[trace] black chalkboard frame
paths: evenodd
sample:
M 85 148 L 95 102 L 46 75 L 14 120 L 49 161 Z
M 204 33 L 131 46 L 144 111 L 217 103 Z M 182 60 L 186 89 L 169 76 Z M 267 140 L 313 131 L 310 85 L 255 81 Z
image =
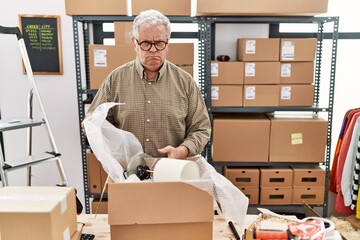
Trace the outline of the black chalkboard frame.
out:
M 45 15 L 23 14 L 19 14 L 19 23 L 20 29 L 24 37 L 24 40 L 32 69 L 34 75 L 63 75 L 62 56 L 61 33 L 60 16 L 56 15 Z M 35 50 L 30 47 L 30 41 L 26 31 L 26 26 L 35 22 L 40 25 L 50 25 L 53 29 L 52 33 L 54 37 L 51 40 L 52 47 L 57 49 L 53 51 L 45 51 Z M 23 73 L 26 74 L 26 70 L 23 64 Z M 41 63 L 42 60 L 45 63 Z

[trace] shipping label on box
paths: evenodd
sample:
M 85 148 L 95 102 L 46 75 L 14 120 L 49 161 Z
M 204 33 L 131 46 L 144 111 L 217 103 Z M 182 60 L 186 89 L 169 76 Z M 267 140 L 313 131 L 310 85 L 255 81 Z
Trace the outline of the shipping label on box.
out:
M 244 84 L 279 84 L 280 82 L 280 63 L 278 62 L 245 62 L 245 65 Z
M 244 62 L 239 62 L 235 61 L 231 62 L 217 62 L 213 61 L 212 63 L 211 61 L 211 83 L 214 84 L 228 84 L 235 85 L 233 84 L 242 85 L 244 82 Z
M 279 61 L 279 51 L 280 45 L 279 47 L 280 38 L 255 38 L 251 39 L 247 38 L 242 38 L 237 40 L 237 60 L 242 61 Z
M 266 107 L 268 106 L 275 107 L 279 106 L 279 94 L 280 90 L 278 85 L 269 85 L 259 84 L 257 85 L 244 85 L 244 95 L 243 106 L 250 107 Z
M 283 84 L 312 84 L 314 79 L 314 62 L 282 62 L 281 64 L 280 83 Z

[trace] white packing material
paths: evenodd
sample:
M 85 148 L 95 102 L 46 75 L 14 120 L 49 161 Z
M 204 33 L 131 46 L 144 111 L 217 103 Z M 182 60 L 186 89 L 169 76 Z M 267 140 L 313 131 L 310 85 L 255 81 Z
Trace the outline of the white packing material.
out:
M 124 172 L 124 168 L 126 169 L 128 163 L 132 157 L 143 153 L 142 146 L 136 137 L 131 133 L 117 128 L 109 122 L 106 119 L 109 109 L 115 106 L 121 107 L 124 103 L 116 103 L 110 102 L 108 103 L 104 103 L 98 106 L 91 115 L 91 117 L 85 118 L 83 122 L 87 138 L 92 150 L 96 157 L 101 163 L 105 171 L 111 178 L 115 182 L 121 182 L 125 181 Z

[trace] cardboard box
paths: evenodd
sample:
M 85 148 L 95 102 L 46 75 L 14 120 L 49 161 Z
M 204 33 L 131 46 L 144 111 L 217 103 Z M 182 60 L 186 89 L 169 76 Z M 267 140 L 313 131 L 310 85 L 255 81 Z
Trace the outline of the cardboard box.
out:
M 98 89 L 101 85 L 102 81 L 108 76 L 108 74 L 116 68 L 126 63 L 135 59 L 136 55 L 133 45 L 97 45 L 89 44 L 89 54 L 90 76 L 90 89 Z
M 90 153 L 87 153 L 88 174 L 89 188 L 89 192 L 92 194 L 101 194 L 102 191 L 106 181 L 107 175 L 107 174 L 104 170 L 100 162 L 96 157 L 94 154 L 89 152 Z M 104 191 L 107 192 L 107 190 Z
M 223 0 L 219 5 L 219 1 L 213 0 L 197 0 L 197 15 L 204 15 L 209 16 L 220 15 L 224 16 L 228 15 L 235 16 L 301 16 L 313 16 L 319 14 L 326 13 L 328 8 L 328 0 L 306 0 L 308 1 L 300 0 Z
M 269 115 L 271 122 L 269 161 L 276 162 L 324 162 L 327 139 L 327 133 L 328 121 L 324 119 L 311 116 L 301 116 L 289 115 L 285 116 L 277 115 Z
M 245 62 L 244 70 L 244 84 L 249 84 L 247 85 L 256 84 L 279 84 L 280 82 L 280 62 Z
M 294 187 L 293 191 L 292 204 L 303 204 L 304 202 L 308 204 L 323 204 L 324 202 L 324 191 L 325 191 L 324 187 Z
M 211 103 L 213 107 L 242 107 L 243 105 L 243 86 L 241 85 L 213 85 L 211 88 Z
M 1 239 L 21 240 L 25 239 L 48 240 L 59 240 L 70 239 L 77 230 L 77 223 L 76 200 L 75 189 L 68 187 L 6 187 L 0 188 L 0 233 Z
M 235 117 L 215 116 L 213 123 L 213 162 L 267 162 L 268 160 L 269 137 L 270 131 L 270 121 L 262 114 L 246 114 Z
M 138 15 L 141 11 L 151 9 L 155 9 L 161 12 L 165 15 L 170 16 L 190 16 L 191 14 L 191 0 L 154 0 L 150 1 L 136 0 L 132 0 L 132 15 Z
M 292 187 L 293 179 L 293 170 L 289 168 L 260 168 L 260 180 L 261 178 L 260 185 L 262 187 L 277 187 L 275 188 L 282 187 Z
M 237 84 L 242 85 L 244 82 L 244 62 L 218 62 L 212 61 L 211 64 L 211 84 L 223 84 L 221 85 L 228 84 L 232 85 Z
M 314 80 L 314 62 L 283 62 L 281 63 L 280 84 L 312 84 Z
M 314 61 L 315 59 L 316 50 L 317 44 L 317 39 L 315 38 L 282 38 L 280 41 L 280 61 Z
M 280 93 L 279 106 L 294 106 L 305 107 L 309 107 L 313 106 L 314 102 L 314 85 L 306 84 L 303 84 L 299 85 L 281 85 L 280 88 Z
M 127 15 L 127 0 L 108 0 L 104 1 L 98 0 L 65 0 L 66 15 L 71 15 L 69 16 L 76 15 Z
M 259 194 L 260 190 L 259 187 L 245 186 L 247 187 L 239 187 L 238 185 L 238 187 L 243 194 L 249 199 L 249 204 L 259 204 Z
M 91 208 L 92 214 L 108 214 L 108 200 L 106 199 L 102 199 L 101 203 L 99 199 L 95 199 L 92 201 Z
M 237 40 L 237 60 L 242 61 L 279 61 L 280 38 L 242 38 Z
M 235 168 L 225 167 L 224 170 L 224 176 L 228 179 L 236 186 L 241 187 L 250 186 L 255 187 L 259 187 L 260 172 L 258 168 Z
M 180 68 L 187 72 L 192 76 L 194 75 L 194 66 L 192 65 L 187 65 L 189 66 L 183 65 L 178 67 L 180 67 Z
M 280 89 L 278 85 L 244 85 L 243 106 L 246 107 L 275 107 L 279 106 L 279 95 Z
M 294 176 L 293 179 L 293 186 L 296 187 L 300 186 L 305 187 L 324 187 L 325 185 L 325 170 L 319 167 L 307 168 L 297 168 L 293 167 Z
M 181 240 L 185 239 L 192 240 L 212 240 L 213 230 L 213 197 L 208 193 L 190 184 L 182 182 L 139 182 L 135 183 L 113 183 L 109 184 L 109 188 L 108 209 L 109 213 L 108 220 L 110 225 L 111 239 L 119 239 L 136 240 L 140 239 L 157 240 Z
M 265 205 L 278 205 L 291 204 L 292 202 L 292 195 L 293 189 L 290 187 L 283 187 L 279 188 L 273 187 L 261 187 L 260 192 L 260 204 Z
M 114 33 L 115 43 L 116 45 L 127 44 L 132 44 L 132 30 L 133 22 L 129 21 L 115 21 L 114 24 Z
M 116 68 L 126 63 L 136 59 L 136 55 L 133 44 L 113 45 L 105 45 L 89 44 L 89 54 L 90 76 L 90 89 L 98 89 L 105 78 Z M 180 67 L 185 66 L 193 65 L 194 61 L 194 43 L 170 43 L 169 46 L 169 50 L 168 54 L 167 59 L 173 63 L 180 66 Z

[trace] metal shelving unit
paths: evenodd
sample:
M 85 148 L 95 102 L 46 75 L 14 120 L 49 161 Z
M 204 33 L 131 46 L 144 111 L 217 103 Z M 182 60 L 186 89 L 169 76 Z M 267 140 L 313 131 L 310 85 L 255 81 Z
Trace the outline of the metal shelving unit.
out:
M 198 23 L 198 33 L 173 33 L 171 38 L 184 37 L 198 39 L 198 84 L 207 105 L 209 114 L 212 120 L 212 113 L 239 113 L 262 112 L 285 111 L 298 111 L 318 113 L 321 112 L 327 113 L 328 123 L 328 138 L 326 154 L 326 159 L 324 163 L 326 170 L 326 188 L 328 187 L 331 143 L 331 129 L 333 109 L 335 78 L 336 55 L 338 35 L 338 17 L 169 17 L 172 23 Z M 302 33 L 301 36 L 314 37 L 318 38 L 314 83 L 315 87 L 314 102 L 313 107 L 309 107 L 249 108 L 234 107 L 230 108 L 211 107 L 211 69 L 210 64 L 212 59 L 214 59 L 214 47 L 213 42 L 214 26 L 218 23 L 263 23 L 270 24 L 270 37 L 299 37 L 298 33 L 279 33 L 279 24 L 284 23 L 313 23 L 318 24 L 318 29 L 317 33 Z M 133 21 L 134 17 L 126 16 L 73 16 L 73 28 L 76 74 L 79 115 L 79 126 L 84 118 L 85 113 L 84 104 L 91 101 L 96 91 L 90 88 L 88 44 L 93 43 L 102 44 L 102 38 L 113 37 L 113 33 L 103 32 L 100 29 L 101 24 L 117 21 Z M 320 98 L 320 82 L 322 65 L 323 39 L 331 39 L 332 43 L 329 85 L 329 97 L 327 106 L 319 106 Z M 90 206 L 89 197 L 99 197 L 89 193 L 89 181 L 88 177 L 86 152 L 89 147 L 85 136 L 80 129 L 82 153 L 83 173 L 85 200 L 85 209 L 86 213 L 90 213 Z M 212 161 L 212 141 L 211 139 L 204 152 L 209 162 L 216 166 L 254 166 L 254 163 L 240 163 L 228 162 L 216 163 Z M 256 163 L 257 166 L 261 165 L 268 166 L 282 166 L 287 163 L 270 163 Z M 324 32 L 324 25 L 328 23 L 333 23 L 333 30 L 330 32 Z M 323 208 L 323 215 L 327 214 L 327 201 L 328 195 L 326 190 Z M 292 165 L 303 165 L 301 162 Z
M 206 36 L 207 55 L 211 56 L 211 59 L 215 59 L 214 54 L 214 48 L 215 24 L 228 23 L 234 24 L 255 23 L 270 24 L 270 38 L 285 38 L 312 37 L 317 38 L 317 45 L 315 61 L 315 68 L 314 83 L 315 89 L 313 107 L 211 107 L 211 102 L 208 98 L 209 113 L 213 121 L 213 113 L 218 113 L 235 114 L 240 113 L 279 112 L 311 112 L 316 114 L 320 112 L 327 114 L 328 124 L 326 155 L 325 160 L 323 164 L 326 172 L 325 185 L 324 204 L 319 207 L 322 207 L 323 215 L 327 215 L 329 172 L 330 164 L 331 142 L 332 119 L 333 111 L 335 80 L 336 59 L 338 35 L 338 17 L 208 17 L 207 20 L 209 27 Z M 321 76 L 323 60 L 323 39 L 328 39 L 332 41 L 331 50 L 329 86 L 329 94 L 326 106 L 320 106 L 320 92 Z M 255 166 L 311 166 L 309 163 L 297 163 L 269 162 L 257 163 L 247 162 L 212 162 L 212 141 L 207 147 L 208 161 L 215 166 L 240 166 L 244 167 Z M 316 33 L 279 33 L 279 26 L 283 23 L 317 24 L 318 28 Z M 211 93 L 211 78 L 208 72 L 206 79 L 208 79 L 206 86 L 208 97 Z M 324 32 L 324 24 L 332 24 L 333 27 L 331 32 Z M 312 166 L 317 165 L 320 164 L 315 162 Z M 210 65 L 209 60 L 206 64 Z M 270 207 L 279 207 L 275 205 Z

